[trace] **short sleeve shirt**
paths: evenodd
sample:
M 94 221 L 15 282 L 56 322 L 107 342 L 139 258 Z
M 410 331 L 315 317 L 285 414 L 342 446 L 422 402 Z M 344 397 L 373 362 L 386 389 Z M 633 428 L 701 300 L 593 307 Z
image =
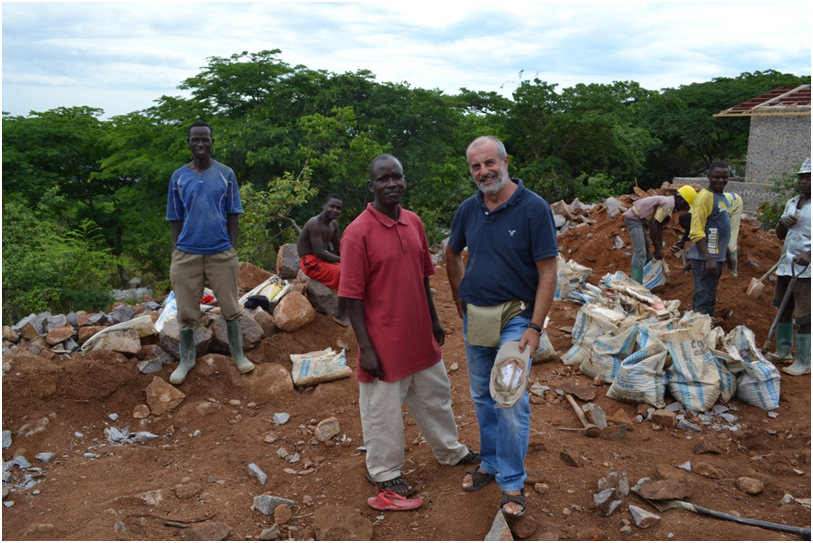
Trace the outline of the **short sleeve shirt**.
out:
M 653 219 L 658 222 L 664 224 L 669 222 L 675 207 L 675 198 L 672 196 L 650 196 L 634 202 L 632 206 L 623 214 L 626 218 L 642 220 L 648 220 Z
M 783 246 L 783 251 L 776 271 L 777 275 L 792 276 L 791 264 L 794 256 L 811 249 L 811 201 L 808 199 L 801 209 L 797 209 L 800 195 L 788 201 L 783 212 L 783 217 L 791 215 L 798 216 L 797 224 L 788 229 Z M 802 274 L 802 267 L 795 264 L 795 270 L 800 278 L 809 278 L 811 274 L 810 267 Z
M 460 299 L 478 306 L 491 306 L 517 299 L 534 302 L 539 279 L 536 261 L 559 255 L 553 212 L 545 200 L 525 188 L 521 180 L 512 180 L 519 186 L 509 200 L 491 211 L 485 205 L 481 191 L 461 204 L 455 215 L 449 239 L 449 245 L 455 252 L 461 252 L 468 245 L 468 260 L 459 290 Z M 526 312 L 529 316 L 532 312 L 532 303 Z
M 236 177 L 232 169 L 214 160 L 211 167 L 201 173 L 197 173 L 185 165 L 174 172 L 169 185 L 166 221 L 183 221 L 183 227 L 178 239 L 177 248 L 182 251 L 195 254 L 214 254 L 222 252 L 232 247 L 227 225 L 227 215 L 243 213 Z
M 363 301 L 367 333 L 378 355 L 384 382 L 394 382 L 432 366 L 442 359 L 440 348 L 434 336 L 423 280 L 435 273 L 422 221 L 416 214 L 401 208 L 398 221 L 394 221 L 369 205 L 346 229 L 341 239 L 342 268 L 339 286 L 339 296 Z M 358 382 L 372 383 L 374 378 L 362 370 L 358 363 L 356 374 Z
M 704 189 L 696 197 L 691 209 L 692 219 L 690 237 L 694 243 L 688 251 L 688 258 L 704 260 L 703 256 L 697 245 L 698 240 L 705 239 L 707 247 L 709 253 L 716 262 L 721 262 L 725 261 L 731 234 L 731 213 L 729 207 L 729 201 L 725 195 Z

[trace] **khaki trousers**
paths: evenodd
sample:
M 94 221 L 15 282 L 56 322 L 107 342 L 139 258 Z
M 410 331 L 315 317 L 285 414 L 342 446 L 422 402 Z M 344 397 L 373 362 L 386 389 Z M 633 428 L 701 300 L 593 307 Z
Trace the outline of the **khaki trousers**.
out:
M 451 405 L 450 383 L 442 360 L 433 366 L 395 382 L 386 382 L 376 379 L 371 383 L 360 383 L 359 403 L 366 454 L 366 464 L 370 477 L 377 482 L 384 482 L 399 476 L 405 460 L 404 447 L 405 443 L 402 405 L 405 404 L 438 461 L 444 465 L 454 465 L 468 453 L 467 447 L 459 442 L 457 429 Z
M 235 248 L 230 248 L 220 253 L 208 255 L 194 254 L 175 249 L 172 254 L 170 277 L 177 304 L 180 330 L 194 330 L 200 325 L 200 302 L 204 289 L 204 282 L 207 278 L 221 309 L 221 316 L 228 322 L 240 317 L 241 313 L 238 297 L 238 276 L 239 262 Z

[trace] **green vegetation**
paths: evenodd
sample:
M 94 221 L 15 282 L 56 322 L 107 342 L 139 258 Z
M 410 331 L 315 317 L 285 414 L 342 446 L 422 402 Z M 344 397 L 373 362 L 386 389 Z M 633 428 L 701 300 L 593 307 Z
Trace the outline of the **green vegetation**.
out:
M 168 181 L 173 171 L 191 159 L 185 141 L 188 124 L 201 117 L 212 124 L 215 143 L 213 157 L 233 168 L 240 183 L 245 213 L 241 219 L 240 259 L 273 269 L 277 247 L 296 238 L 298 226 L 320 210 L 327 193 L 342 193 L 345 210 L 339 222 L 343 229 L 372 200 L 366 185 L 368 160 L 385 151 L 402 160 L 409 185 L 404 205 L 421 215 L 431 244 L 445 237 L 457 206 L 474 191 L 463 153 L 473 137 L 490 133 L 503 139 L 511 155 L 511 173 L 549 201 L 580 199 L 587 202 L 629 191 L 635 178 L 645 190 L 675 176 L 693 176 L 702 173 L 712 159 L 724 158 L 735 164 L 746 156 L 748 121 L 711 117 L 715 113 L 780 85 L 809 83 L 810 79 L 768 70 L 657 91 L 646 90 L 631 81 L 558 88 L 555 84 L 524 76 L 510 99 L 496 93 L 461 89 L 457 95 L 411 87 L 406 83 L 380 83 L 367 69 L 339 74 L 283 63 L 279 49 L 211 58 L 199 73 L 179 85 L 190 97 L 161 96 L 153 107 L 104 120 L 102 111 L 91 107 L 59 108 L 26 116 L 3 115 L 3 320 L 9 323 L 31 312 L 75 307 L 104 307 L 109 289 L 125 286 L 130 276 L 139 275 L 148 284 L 166 286 L 170 260 L 170 234 L 164 217 Z

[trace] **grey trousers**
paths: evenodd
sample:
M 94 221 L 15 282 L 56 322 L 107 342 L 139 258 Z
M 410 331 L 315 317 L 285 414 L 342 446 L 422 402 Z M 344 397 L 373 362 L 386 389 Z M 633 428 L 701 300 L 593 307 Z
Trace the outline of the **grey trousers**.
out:
M 241 313 L 238 296 L 238 276 L 239 262 L 235 248 L 230 248 L 220 253 L 208 255 L 187 253 L 178 249 L 173 250 L 170 277 L 177 302 L 180 330 L 194 330 L 200 325 L 200 302 L 204 289 L 204 280 L 208 280 L 221 308 L 221 316 L 228 322 L 240 317 Z

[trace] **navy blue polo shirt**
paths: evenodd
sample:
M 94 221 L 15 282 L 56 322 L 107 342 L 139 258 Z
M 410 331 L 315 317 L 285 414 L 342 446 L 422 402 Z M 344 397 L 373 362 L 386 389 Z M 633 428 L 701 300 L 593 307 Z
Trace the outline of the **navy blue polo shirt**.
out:
M 510 179 L 518 185 L 517 189 L 508 201 L 491 211 L 485 205 L 481 190 L 461 204 L 455 215 L 448 243 L 453 251 L 460 252 L 467 246 L 469 255 L 459 293 L 461 300 L 479 306 L 492 306 L 516 299 L 534 302 L 539 278 L 535 261 L 558 256 L 558 245 L 553 214 L 547 202 L 532 191 L 525 189 L 521 179 Z

